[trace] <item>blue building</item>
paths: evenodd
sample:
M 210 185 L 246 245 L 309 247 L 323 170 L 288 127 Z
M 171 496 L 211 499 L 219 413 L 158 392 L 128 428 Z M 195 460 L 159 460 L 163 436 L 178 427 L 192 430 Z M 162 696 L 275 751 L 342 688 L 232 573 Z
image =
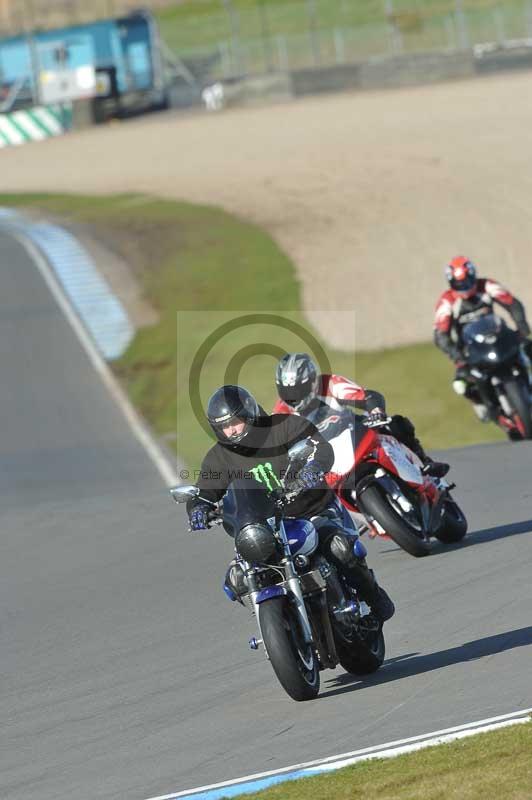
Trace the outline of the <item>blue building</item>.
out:
M 0 40 L 0 110 L 4 112 L 39 104 L 42 100 L 47 80 L 59 75 L 75 74 L 80 68 L 93 67 L 96 74 L 96 88 L 92 92 L 94 98 L 95 116 L 101 118 L 141 106 L 152 107 L 165 104 L 164 75 L 157 27 L 150 12 L 136 12 L 128 16 L 46 31 Z

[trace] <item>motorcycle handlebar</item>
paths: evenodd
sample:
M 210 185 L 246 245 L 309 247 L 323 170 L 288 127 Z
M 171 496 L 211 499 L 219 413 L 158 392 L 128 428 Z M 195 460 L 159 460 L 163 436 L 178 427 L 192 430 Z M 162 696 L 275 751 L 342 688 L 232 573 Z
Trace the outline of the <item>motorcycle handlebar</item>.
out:
M 375 428 L 384 427 L 388 425 L 392 421 L 392 417 L 380 418 L 373 420 L 369 417 L 361 423 L 366 427 L 371 429 Z

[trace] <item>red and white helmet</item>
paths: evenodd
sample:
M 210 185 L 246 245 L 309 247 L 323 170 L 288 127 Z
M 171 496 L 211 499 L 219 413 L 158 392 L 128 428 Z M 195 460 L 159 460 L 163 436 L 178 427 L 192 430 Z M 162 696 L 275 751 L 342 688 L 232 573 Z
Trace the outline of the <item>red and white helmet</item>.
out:
M 450 288 L 457 292 L 463 297 L 467 298 L 471 297 L 475 294 L 477 286 L 477 274 L 475 265 L 469 259 L 464 256 L 458 256 L 453 258 L 446 268 L 446 277 L 449 284 Z

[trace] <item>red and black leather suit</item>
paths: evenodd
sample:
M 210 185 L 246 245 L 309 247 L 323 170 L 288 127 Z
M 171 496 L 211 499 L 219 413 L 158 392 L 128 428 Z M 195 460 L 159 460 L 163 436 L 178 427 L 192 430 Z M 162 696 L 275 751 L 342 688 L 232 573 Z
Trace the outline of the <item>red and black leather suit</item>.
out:
M 434 331 L 434 343 L 458 365 L 462 360 L 462 330 L 465 325 L 476 320 L 485 314 L 492 313 L 494 304 L 501 306 L 510 314 L 519 333 L 525 338 L 530 334 L 530 330 L 522 303 L 506 289 L 497 282 L 488 278 L 479 278 L 476 283 L 476 290 L 472 297 L 464 297 L 459 292 L 449 288 L 440 297 L 435 308 Z

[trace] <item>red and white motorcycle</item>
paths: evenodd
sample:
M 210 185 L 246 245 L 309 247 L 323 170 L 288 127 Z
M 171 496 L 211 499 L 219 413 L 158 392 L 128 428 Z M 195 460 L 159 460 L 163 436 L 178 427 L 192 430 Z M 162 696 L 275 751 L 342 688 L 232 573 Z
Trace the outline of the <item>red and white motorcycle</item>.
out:
M 462 540 L 467 531 L 467 520 L 450 493 L 455 484 L 424 474 L 422 461 L 412 451 L 387 432 L 386 422 L 372 423 L 368 418 L 354 414 L 348 409 L 335 410 L 324 403 L 309 417 L 333 447 L 335 455 L 334 465 L 326 480 L 348 510 L 363 514 L 368 524 L 370 536 L 388 536 L 407 552 L 416 557 L 427 555 L 430 551 L 430 538 L 434 537 L 445 543 L 453 543 Z

